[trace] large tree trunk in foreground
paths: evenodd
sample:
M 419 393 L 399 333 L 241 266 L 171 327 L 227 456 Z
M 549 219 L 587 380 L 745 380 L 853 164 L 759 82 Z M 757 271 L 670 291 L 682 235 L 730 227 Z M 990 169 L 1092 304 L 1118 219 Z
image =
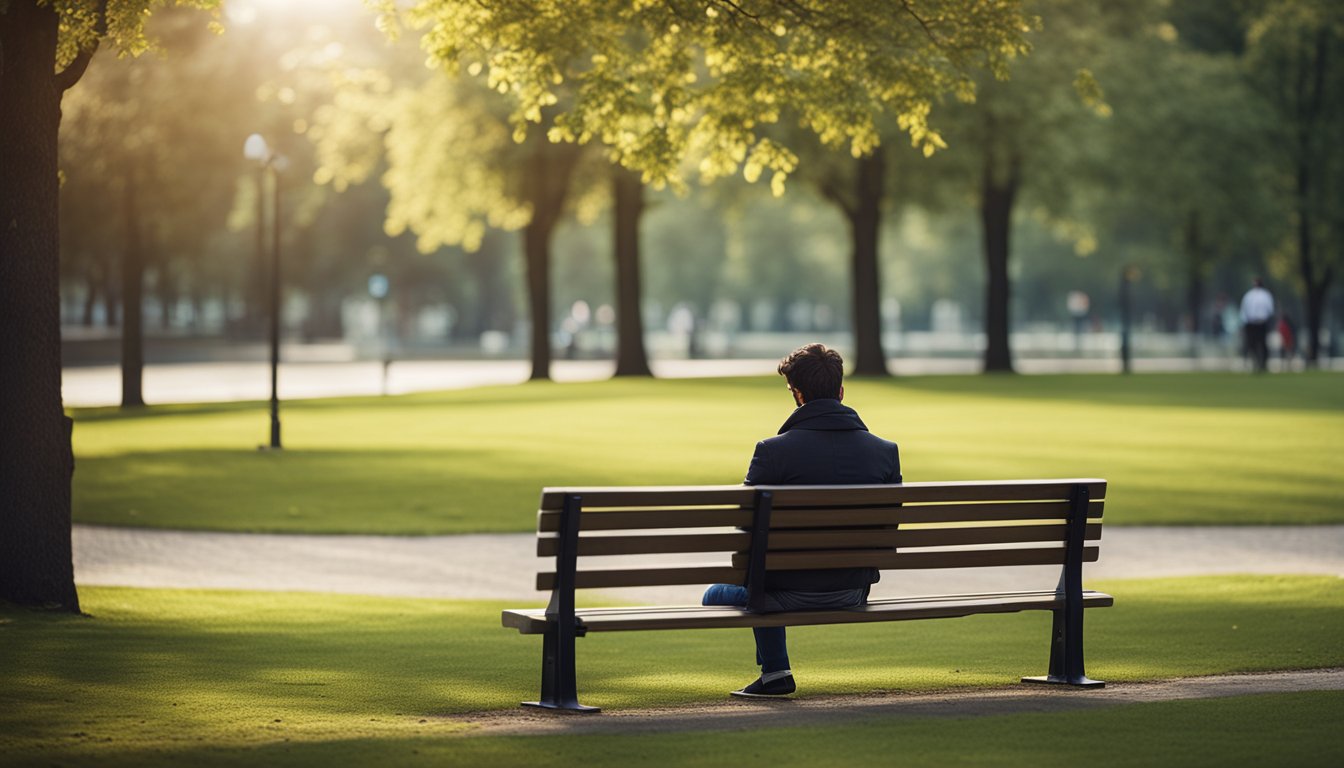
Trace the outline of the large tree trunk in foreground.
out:
M 1011 218 L 1020 181 L 1020 162 L 1015 156 L 1009 161 L 1006 172 L 999 178 L 992 153 L 986 153 L 982 179 L 980 204 L 981 210 L 983 246 L 987 273 L 985 316 L 986 345 L 983 371 L 1013 373 L 1013 367 L 1009 336 L 1010 330 L 1010 291 L 1009 264 L 1011 228 Z
M 71 422 L 64 416 L 61 397 L 57 143 L 62 92 L 80 75 L 85 62 L 77 61 L 76 68 L 54 76 L 57 18 L 49 5 L 38 7 L 35 0 L 9 0 L 7 12 L 0 15 L 0 330 L 0 547 L 0 600 L 77 612 L 79 605 L 73 577 L 71 545 Z
M 617 167 L 613 172 L 614 220 L 614 244 L 617 286 L 616 298 L 617 346 L 615 376 L 652 376 L 643 339 L 639 235 L 639 224 L 645 206 L 643 185 L 637 173 Z
M 878 249 L 881 220 L 881 206 L 884 190 L 885 165 L 882 151 L 879 147 L 870 155 L 856 160 L 855 197 L 853 206 L 846 209 L 851 231 L 852 247 L 852 321 L 855 350 L 853 374 L 863 376 L 888 376 L 881 336 L 879 261 Z

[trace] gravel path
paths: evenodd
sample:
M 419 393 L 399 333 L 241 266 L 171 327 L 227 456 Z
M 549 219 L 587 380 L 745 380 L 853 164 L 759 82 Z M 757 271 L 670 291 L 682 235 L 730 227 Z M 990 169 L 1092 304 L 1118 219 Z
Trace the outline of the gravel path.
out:
M 417 537 L 289 535 L 192 532 L 77 526 L 74 530 L 75 575 L 79 584 L 148 587 L 189 587 L 324 592 L 389 596 L 497 599 L 545 603 L 533 582 L 538 563 L 533 534 L 495 534 Z M 1087 580 L 1227 573 L 1320 573 L 1344 576 L 1344 525 L 1326 526 L 1210 527 L 1108 527 L 1104 535 L 1101 560 L 1084 566 Z M 1058 567 L 1044 566 L 1038 568 L 952 569 L 937 572 L 887 573 L 873 591 L 877 598 L 929 593 L 1030 588 L 1056 584 Z M 667 603 L 699 602 L 699 586 L 610 590 L 611 597 L 636 602 Z

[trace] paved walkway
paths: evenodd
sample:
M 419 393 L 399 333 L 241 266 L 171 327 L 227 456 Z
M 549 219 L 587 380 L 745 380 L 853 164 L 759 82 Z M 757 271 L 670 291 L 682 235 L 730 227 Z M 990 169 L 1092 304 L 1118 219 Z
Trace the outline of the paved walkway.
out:
M 384 372 L 381 362 L 304 358 L 302 346 L 287 352 L 278 374 L 280 399 L 392 394 L 522 383 L 530 373 L 529 363 L 521 360 L 397 360 Z M 269 363 L 259 362 L 193 362 L 146 365 L 143 376 L 143 392 L 146 402 L 153 404 L 266 400 L 269 396 Z M 120 367 L 112 365 L 64 368 L 62 385 L 64 405 L 74 407 L 118 405 L 121 392 Z M 767 376 L 775 373 L 778 358 L 762 359 L 692 360 L 653 360 L 650 365 L 659 378 L 738 376 Z M 979 358 L 894 358 L 888 363 L 896 375 L 973 374 L 982 370 Z M 1014 361 L 1021 373 L 1113 373 L 1119 370 L 1119 361 L 1109 358 L 1028 359 Z M 1176 372 L 1206 370 L 1242 370 L 1240 360 L 1225 358 L 1140 358 L 1133 361 L 1137 372 Z M 551 370 L 555 381 L 586 381 L 610 378 L 615 364 L 602 360 L 556 360 Z
M 191 532 L 76 526 L 74 530 L 75 579 L 82 585 L 225 588 L 257 590 L 308 591 L 389 596 L 493 599 L 540 603 L 545 601 L 532 582 L 538 565 L 533 534 L 493 534 L 417 537 L 290 535 Z M 1344 525 L 1325 526 L 1209 527 L 1107 527 L 1099 562 L 1085 565 L 1085 577 L 1090 580 L 1230 573 L 1322 573 L 1344 577 Z M 951 569 L 938 572 L 887 573 L 873 592 L 878 597 L 931 593 L 1030 588 L 1056 584 L 1058 567 Z M 612 597 L 637 602 L 698 603 L 699 586 L 609 590 Z

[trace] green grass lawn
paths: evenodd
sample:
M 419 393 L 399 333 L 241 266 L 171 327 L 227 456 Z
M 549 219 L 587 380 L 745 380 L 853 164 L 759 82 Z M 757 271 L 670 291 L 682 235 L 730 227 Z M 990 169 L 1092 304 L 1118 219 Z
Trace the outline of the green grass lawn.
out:
M 81 600 L 91 619 L 0 608 L 0 754 L 4 763 L 205 764 L 438 763 L 455 754 L 462 764 L 514 764 L 542 756 L 559 765 L 579 754 L 603 755 L 601 765 L 623 765 L 620 756 L 638 753 L 685 764 L 708 764 L 740 749 L 757 764 L 795 755 L 789 741 L 756 732 L 745 744 L 730 736 L 616 737 L 549 739 L 460 738 L 469 728 L 443 714 L 510 707 L 536 696 L 541 641 L 499 627 L 499 603 L 276 593 L 84 588 Z M 1088 673 L 1115 682 L 1190 675 L 1344 666 L 1344 580 L 1333 577 L 1244 576 L 1113 582 L 1094 585 L 1116 595 L 1116 606 L 1087 613 Z M 881 691 L 923 691 L 1012 684 L 1022 675 L 1044 672 L 1050 616 L 1038 613 L 790 630 L 791 652 L 802 695 Z M 968 762 L 983 763 L 1003 746 L 1002 764 L 1062 764 L 1098 746 L 1093 739 L 1103 733 L 1114 747 L 1100 765 L 1126 765 L 1123 745 L 1151 723 L 1193 722 L 1212 738 L 1222 729 L 1250 733 L 1237 723 L 1285 722 L 1285 742 L 1318 721 L 1337 722 L 1342 703 L 1337 696 L 1170 705 L 1176 714 L 1150 709 L 1071 714 L 1086 738 L 1061 739 L 1056 719 L 1030 716 L 928 725 L 930 737 L 906 722 L 893 729 L 860 723 L 808 746 L 817 756 L 874 755 L 909 736 L 914 764 L 933 764 L 952 742 Z M 751 634 L 745 630 L 598 634 L 578 641 L 579 686 L 583 700 L 612 710 L 719 700 L 753 675 Z M 1171 731 L 1171 740 L 1189 750 L 1189 732 Z
M 74 511 L 77 522 L 217 530 L 408 534 L 533 530 L 538 492 L 545 485 L 723 484 L 741 482 L 755 441 L 773 434 L 792 408 L 788 393 L 777 378 L 544 383 L 396 397 L 291 402 L 283 405 L 284 452 L 256 452 L 267 435 L 263 404 L 166 406 L 126 415 L 111 409 L 76 409 Z M 1120 376 L 930 377 L 848 381 L 846 402 L 856 407 L 873 431 L 900 442 L 906 481 L 1091 476 L 1109 479 L 1107 520 L 1119 524 L 1344 523 L 1344 374 L 1316 373 L 1279 376 L 1212 374 Z

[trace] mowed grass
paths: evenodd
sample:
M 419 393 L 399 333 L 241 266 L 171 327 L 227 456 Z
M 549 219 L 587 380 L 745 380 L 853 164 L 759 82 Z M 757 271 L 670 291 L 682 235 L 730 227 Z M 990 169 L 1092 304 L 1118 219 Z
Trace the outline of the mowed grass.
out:
M 410 534 L 533 530 L 539 489 L 549 485 L 727 484 L 741 482 L 755 441 L 773 434 L 792 409 L 787 391 L 776 378 L 546 383 L 394 397 L 291 402 L 283 405 L 284 451 L 255 451 L 267 436 L 264 404 L 156 407 L 128 415 L 109 409 L 75 410 L 74 515 L 82 523 L 216 530 Z M 848 381 L 846 397 L 874 431 L 901 444 L 905 480 L 1016 479 L 1042 477 L 1102 477 L 1110 480 L 1106 518 L 1112 524 L 1292 524 L 1344 522 L 1344 374 L 1318 373 L 1277 376 L 1218 374 L 1119 376 L 930 377 Z
M 726 754 L 752 764 L 800 760 L 834 765 L 877 756 L 897 743 L 913 764 L 932 764 L 951 755 L 974 764 L 1072 764 L 1091 747 L 1099 765 L 1131 765 L 1169 741 L 1180 764 L 1201 763 L 1198 738 L 1231 746 L 1209 753 L 1230 758 L 1264 754 L 1265 744 L 1300 750 L 1299 737 L 1316 746 L 1300 755 L 1339 754 L 1339 738 L 1331 727 L 1342 711 L 1338 695 L 1164 705 L 1160 707 L 913 724 L 894 719 L 810 732 L 546 739 L 461 738 L 471 727 L 444 714 L 514 707 L 537 694 L 541 641 L 499 627 L 499 603 L 275 593 L 84 588 L 81 595 L 91 619 L 0 608 L 0 751 L 6 765 L 31 764 L 520 764 L 534 758 L 557 766 L 590 754 L 603 766 L 629 763 L 721 764 Z M 1112 683 L 1192 675 L 1344 666 L 1344 579 L 1244 576 L 1097 583 L 1118 598 L 1115 607 L 1087 612 L 1088 673 Z M 1050 615 L 1035 612 L 948 620 L 791 629 L 791 653 L 803 696 L 878 691 L 925 691 L 1014 684 L 1020 675 L 1044 672 Z M 593 634 L 577 644 L 581 699 L 612 710 L 721 700 L 753 674 L 751 636 L 746 630 Z M 1153 728 L 1151 745 L 1126 743 Z

